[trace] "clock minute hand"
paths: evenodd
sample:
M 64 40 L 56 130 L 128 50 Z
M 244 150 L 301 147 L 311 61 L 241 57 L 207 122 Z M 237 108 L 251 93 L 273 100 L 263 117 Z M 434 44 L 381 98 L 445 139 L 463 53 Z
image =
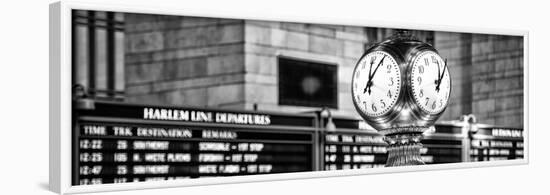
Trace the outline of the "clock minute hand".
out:
M 445 65 L 442 73 L 441 74 L 440 78 L 442 79 L 444 76 L 447 66 L 447 59 L 445 59 L 444 63 L 445 61 Z
M 445 59 L 445 65 L 443 71 L 439 77 L 438 75 L 439 79 L 436 89 L 439 93 L 439 91 L 440 88 L 439 87 L 441 83 L 441 81 L 443 78 L 444 77 L 447 66 L 447 59 Z
M 371 93 L 371 88 L 373 84 L 372 80 L 378 69 L 383 62 L 386 56 L 384 54 L 384 56 L 379 62 L 377 66 L 374 71 L 373 73 L 372 71 L 372 75 L 369 76 L 369 79 L 367 83 L 367 86 L 369 94 Z
M 438 82 L 441 76 L 440 67 L 439 65 L 439 61 L 436 61 L 436 64 L 438 68 L 438 75 L 437 79 L 438 77 Z
M 435 59 L 432 55 L 432 60 L 436 65 L 438 69 L 438 72 L 437 77 L 435 81 L 436 88 L 434 89 L 437 91 L 439 91 L 439 86 L 438 88 L 439 84 L 441 75 L 439 63 L 437 60 L 433 60 Z
M 372 74 L 372 75 L 369 80 L 373 80 L 372 79 L 376 73 L 378 69 L 383 62 L 386 56 L 384 54 L 384 56 L 380 61 Z

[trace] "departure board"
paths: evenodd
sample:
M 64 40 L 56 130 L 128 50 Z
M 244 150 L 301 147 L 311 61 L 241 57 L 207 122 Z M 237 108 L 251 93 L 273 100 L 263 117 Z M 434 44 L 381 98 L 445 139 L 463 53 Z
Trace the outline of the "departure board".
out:
M 523 143 L 524 143 L 523 129 L 515 128 L 485 126 L 481 126 L 476 133 L 472 135 L 470 154 L 471 161 L 492 161 L 499 160 L 522 159 L 524 155 Z
M 387 145 L 383 140 L 383 136 L 361 119 L 333 117 L 330 121 L 318 113 L 279 113 L 144 105 L 102 101 L 95 101 L 85 104 L 74 103 L 72 145 L 72 185 L 84 185 L 198 178 L 327 170 L 340 170 L 384 167 L 387 159 Z M 423 134 L 421 156 L 425 164 L 455 163 L 473 161 L 505 160 L 523 158 L 523 129 L 505 128 L 480 124 L 468 125 L 454 121 L 442 121 Z M 475 132 L 471 127 L 477 127 Z M 330 123 L 331 128 L 325 127 Z
M 387 156 L 386 145 L 381 136 L 373 133 L 365 132 L 339 130 L 336 132 L 326 132 L 324 135 L 324 170 L 336 170 L 357 169 L 382 167 L 385 165 Z
M 95 102 L 93 108 L 81 109 L 77 111 L 73 138 L 73 185 L 82 185 L 194 178 L 308 171 L 313 171 L 315 162 L 313 149 L 314 131 L 314 116 L 296 114 L 291 116 L 278 114 L 249 112 L 230 112 L 218 110 L 209 110 L 178 108 L 155 107 L 104 102 Z
M 462 162 L 506 160 L 519 159 L 523 158 L 523 142 L 524 144 L 523 129 L 518 128 L 496 127 L 491 125 L 475 123 L 471 125 L 467 125 L 459 122 L 441 122 L 435 125 L 435 131 L 426 133 L 422 141 L 424 147 L 421 151 L 422 160 L 427 164 L 454 163 Z
M 332 119 L 336 129 L 332 130 L 325 130 L 321 132 L 322 146 L 322 153 L 321 158 L 322 166 L 324 170 L 335 170 L 358 169 L 384 167 L 386 162 L 387 155 L 386 144 L 383 140 L 382 135 L 378 133 L 371 127 L 363 121 L 359 120 L 339 118 Z M 326 120 L 322 121 L 326 124 Z
M 424 163 L 429 164 L 454 163 L 461 162 L 464 160 L 463 155 L 463 146 L 466 137 L 462 135 L 462 126 L 445 124 L 436 124 L 432 132 L 426 132 L 421 142 L 423 144 L 423 148 L 421 150 L 421 157 Z

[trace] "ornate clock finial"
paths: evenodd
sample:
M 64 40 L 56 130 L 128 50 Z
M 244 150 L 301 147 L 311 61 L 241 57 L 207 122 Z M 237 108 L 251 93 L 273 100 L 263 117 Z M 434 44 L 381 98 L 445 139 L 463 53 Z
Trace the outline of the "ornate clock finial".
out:
M 451 88 L 449 71 L 446 62 L 439 55 L 436 49 L 428 43 L 422 42 L 411 35 L 410 31 L 401 29 L 395 31 L 395 34 L 386 40 L 373 46 L 367 50 L 356 65 L 352 79 L 352 94 L 354 105 L 361 116 L 372 126 L 385 136 L 385 140 L 388 144 L 388 158 L 386 166 L 398 166 L 423 164 L 420 155 L 422 133 L 432 126 L 446 108 L 450 95 Z

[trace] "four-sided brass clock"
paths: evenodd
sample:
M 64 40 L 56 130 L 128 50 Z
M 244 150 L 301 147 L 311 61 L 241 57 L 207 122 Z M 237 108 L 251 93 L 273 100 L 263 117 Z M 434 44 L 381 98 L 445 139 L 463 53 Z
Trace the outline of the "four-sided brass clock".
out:
M 382 133 L 389 144 L 387 166 L 395 166 L 419 164 L 423 164 L 420 158 L 419 151 L 421 147 L 420 140 L 422 133 L 434 123 L 444 111 L 448 104 L 451 91 L 451 80 L 447 63 L 432 45 L 418 40 L 405 31 L 398 31 L 394 36 L 369 48 L 359 60 L 353 72 L 352 79 L 352 99 L 357 110 L 365 121 Z

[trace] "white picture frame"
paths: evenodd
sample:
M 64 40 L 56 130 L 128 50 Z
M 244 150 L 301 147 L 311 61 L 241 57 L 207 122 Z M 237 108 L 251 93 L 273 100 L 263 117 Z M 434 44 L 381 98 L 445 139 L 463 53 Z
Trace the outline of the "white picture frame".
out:
M 86 2 L 74 2 L 62 1 L 50 5 L 50 111 L 49 144 L 50 142 L 49 174 L 50 190 L 62 194 L 144 189 L 176 187 L 204 185 L 281 180 L 345 176 L 433 170 L 456 169 L 496 166 L 520 165 L 529 163 L 529 96 L 529 72 L 531 68 L 529 64 L 529 32 L 524 30 L 492 29 L 436 25 L 432 26 L 401 23 L 392 23 L 377 21 L 342 21 L 308 18 L 294 18 L 286 16 L 280 16 L 268 15 L 256 16 L 234 13 L 213 13 L 203 10 L 190 10 L 174 7 L 148 7 Z M 84 186 L 72 186 L 70 181 L 71 177 L 71 93 L 71 68 L 70 64 L 71 52 L 71 9 L 86 9 L 108 11 L 159 14 L 214 17 L 266 20 L 347 25 L 374 26 L 392 28 L 407 28 L 427 30 L 508 35 L 523 36 L 524 44 L 524 79 L 523 83 L 524 89 L 524 154 L 524 159 L 514 160 L 483 162 L 471 162 L 455 164 L 447 164 L 427 165 L 411 167 L 390 167 L 382 169 L 369 169 L 307 172 L 244 176 L 180 180 L 98 185 Z

